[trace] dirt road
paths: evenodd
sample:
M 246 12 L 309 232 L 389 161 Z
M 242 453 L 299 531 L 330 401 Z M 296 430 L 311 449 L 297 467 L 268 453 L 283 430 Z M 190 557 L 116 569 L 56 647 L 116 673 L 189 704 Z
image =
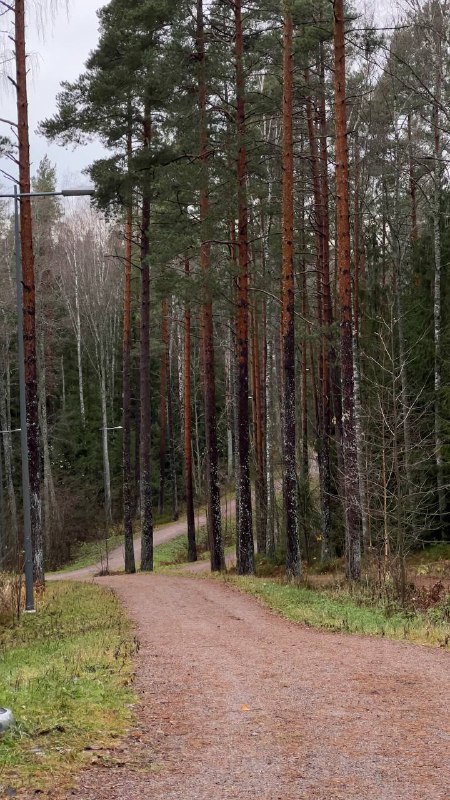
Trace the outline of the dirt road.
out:
M 450 658 L 447 652 L 380 640 L 323 633 L 298 626 L 270 613 L 255 601 L 218 582 L 160 575 L 112 576 L 100 581 L 116 590 L 135 621 L 141 645 L 137 663 L 138 723 L 107 768 L 101 754 L 96 754 L 72 796 L 84 800 L 294 800 L 450 800 L 449 748 L 450 744 Z

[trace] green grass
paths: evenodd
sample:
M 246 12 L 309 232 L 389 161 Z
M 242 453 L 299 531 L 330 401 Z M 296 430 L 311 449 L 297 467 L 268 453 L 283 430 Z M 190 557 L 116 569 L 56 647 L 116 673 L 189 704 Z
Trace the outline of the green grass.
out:
M 222 579 L 240 589 L 258 598 L 273 610 L 293 621 L 318 629 L 382 637 L 430 645 L 448 647 L 450 636 L 450 602 L 445 603 L 424 613 L 409 613 L 397 607 L 374 603 L 362 593 L 358 595 L 352 595 L 349 589 L 343 588 L 317 590 L 263 578 L 229 575 Z
M 107 542 L 104 537 L 90 541 L 77 543 L 74 548 L 72 556 L 69 561 L 57 570 L 58 573 L 69 572 L 75 571 L 100 564 L 106 564 L 106 554 L 111 552 L 119 547 L 123 544 L 123 532 L 119 525 L 119 529 L 114 526 L 109 533 Z M 169 524 L 173 521 L 169 512 L 158 516 L 155 510 L 154 515 L 154 522 L 155 528 Z M 140 530 L 135 533 L 136 538 L 140 536 Z
M 174 566 L 187 562 L 188 555 L 187 538 L 184 534 L 180 536 L 154 547 L 154 565 L 155 569 L 160 569 L 165 567 Z
M 57 571 L 59 572 L 70 572 L 75 571 L 101 563 L 106 563 L 106 554 L 107 548 L 109 553 L 123 544 L 123 534 L 114 532 L 108 538 L 107 542 L 103 539 L 88 542 L 80 543 L 75 547 L 73 556 L 69 562 Z
M 0 737 L 0 790 L 30 788 L 36 791 L 57 785 L 66 788 L 73 773 L 86 757 L 85 747 L 111 747 L 115 738 L 123 736 L 131 719 L 134 698 L 131 686 L 134 645 L 132 630 L 117 599 L 111 591 L 93 585 L 61 583 L 49 585 L 35 615 L 23 615 L 17 627 L 0 631 L 0 705 L 13 709 L 17 724 L 14 730 Z

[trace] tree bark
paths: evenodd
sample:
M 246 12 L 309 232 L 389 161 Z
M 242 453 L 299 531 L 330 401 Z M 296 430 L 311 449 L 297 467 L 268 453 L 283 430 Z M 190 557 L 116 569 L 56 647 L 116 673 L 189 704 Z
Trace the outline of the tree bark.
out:
M 345 508 L 347 521 L 346 544 L 347 577 L 354 581 L 359 581 L 361 576 L 361 534 L 362 524 L 358 474 L 355 417 L 352 316 L 352 302 L 349 203 L 349 172 L 347 130 L 345 56 L 345 24 L 343 0 L 334 0 L 335 99 L 336 131 L 336 166 L 337 244 L 338 290 L 340 310 L 343 422 L 343 452 L 345 496 Z
M 201 169 L 200 208 L 200 219 L 202 234 L 200 253 L 200 262 L 205 285 L 205 297 L 202 312 L 202 337 L 204 376 L 206 457 L 207 485 L 207 508 L 210 545 L 211 567 L 212 571 L 222 571 L 225 567 L 224 551 L 222 535 L 217 436 L 215 370 L 213 316 L 212 297 L 210 283 L 211 261 L 211 245 L 206 231 L 209 219 L 208 145 L 209 141 L 206 112 L 207 100 L 205 69 L 205 54 L 203 0 L 197 0 L 197 59 L 199 67 L 198 101 L 200 116 L 200 149 L 199 158 Z
M 436 33 L 436 75 L 435 98 L 433 104 L 434 164 L 433 232 L 435 269 L 434 274 L 434 378 L 435 400 L 435 442 L 439 520 L 441 533 L 443 537 L 446 521 L 446 495 L 444 478 L 443 435 L 441 404 L 442 374 L 442 290 L 441 285 L 442 263 L 442 253 L 440 225 L 441 198 L 443 169 L 442 164 L 442 149 L 440 123 L 440 108 L 443 78 L 442 71 L 442 58 L 441 31 Z
M 132 198 L 130 197 L 126 215 L 124 281 L 123 328 L 123 512 L 125 559 L 125 572 L 130 575 L 136 571 L 134 549 L 133 528 L 132 491 L 131 444 L 131 296 L 133 219 Z M 130 157 L 132 146 L 131 137 L 129 133 L 128 138 L 128 152 Z
M 238 252 L 239 268 L 237 314 L 238 399 L 238 430 L 239 470 L 239 551 L 238 568 L 239 574 L 250 574 L 254 572 L 254 551 L 252 521 L 252 505 L 250 475 L 249 404 L 249 384 L 248 367 L 249 345 L 249 302 L 248 297 L 249 275 L 248 222 L 247 195 L 247 158 L 245 104 L 244 49 L 241 0 L 234 2 L 235 28 L 236 90 L 237 114 L 236 119 L 238 148 L 237 169 L 238 191 Z
M 158 511 L 159 515 L 163 515 L 164 509 L 165 480 L 166 460 L 166 442 L 167 420 L 167 386 L 168 364 L 169 328 L 168 324 L 169 310 L 169 302 L 166 296 L 162 302 L 161 327 L 161 339 L 162 347 L 160 377 L 160 477 L 159 494 Z
M 197 560 L 194 502 L 193 491 L 192 437 L 191 414 L 191 318 L 190 305 L 187 300 L 185 309 L 184 334 L 184 448 L 186 505 L 188 544 L 188 560 L 192 562 Z M 190 272 L 190 263 L 187 257 L 185 263 L 185 275 L 189 280 Z
M 140 484 L 141 528 L 142 543 L 141 550 L 141 571 L 153 571 L 153 522 L 151 476 L 151 408 L 150 385 L 150 268 L 150 212 L 151 208 L 148 187 L 144 187 L 142 214 L 141 249 L 141 312 L 140 335 L 140 402 L 141 406 L 140 443 Z M 149 149 L 151 138 L 151 117 L 147 111 L 144 122 L 144 146 Z
M 175 444 L 175 436 L 173 414 L 173 344 L 174 340 L 173 331 L 173 323 L 169 329 L 168 356 L 168 370 L 167 374 L 168 378 L 167 405 L 167 426 L 169 445 L 170 467 L 170 471 L 172 491 L 172 520 L 177 521 L 179 517 L 178 498 L 178 486 L 176 465 Z M 171 304 L 172 311 L 171 312 L 172 324 L 173 322 L 173 304 Z
M 35 329 L 36 313 L 35 278 L 32 227 L 31 197 L 20 197 L 20 227 L 22 263 L 24 346 L 26 396 L 26 411 L 31 502 L 31 533 L 32 537 L 34 578 L 38 584 L 44 583 L 44 566 L 40 474 L 40 456 L 36 343 L 36 333 Z M 27 77 L 25 31 L 25 0 L 15 0 L 15 40 L 19 162 L 19 178 L 21 194 L 30 193 L 30 170 Z
M 282 280 L 281 291 L 282 313 L 281 331 L 282 339 L 282 385 L 283 407 L 282 433 L 283 439 L 283 488 L 286 540 L 287 547 L 286 558 L 286 567 L 288 578 L 296 581 L 301 577 L 302 569 L 300 554 L 296 457 L 296 413 L 294 296 L 294 167 L 293 144 L 293 78 L 294 68 L 293 45 L 293 21 L 292 14 L 286 2 L 284 11 L 283 32 L 283 130 L 282 153 L 283 172 L 282 193 Z

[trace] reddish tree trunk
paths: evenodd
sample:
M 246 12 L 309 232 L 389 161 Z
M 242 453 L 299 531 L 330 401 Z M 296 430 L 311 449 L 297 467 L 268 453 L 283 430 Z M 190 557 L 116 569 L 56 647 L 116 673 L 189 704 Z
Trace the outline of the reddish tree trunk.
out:
M 193 488 L 192 442 L 191 423 L 191 316 L 189 303 L 187 300 L 185 309 L 184 340 L 184 446 L 185 480 L 187 524 L 188 548 L 188 561 L 197 561 L 197 556 Z M 190 270 L 190 263 L 187 257 L 185 263 L 185 275 L 189 280 Z
M 245 104 L 244 51 L 241 0 L 234 2 L 235 18 L 235 34 L 237 125 L 238 155 L 237 166 L 238 192 L 238 250 L 239 270 L 237 316 L 238 382 L 238 431 L 239 471 L 239 550 L 238 569 L 240 574 L 254 573 L 254 551 L 252 525 L 252 512 L 250 474 L 249 409 L 248 396 L 249 392 L 248 365 L 249 335 L 249 303 L 248 299 L 249 275 L 248 224 L 247 193 L 246 185 L 247 179 L 247 162 Z
M 281 292 L 282 314 L 281 332 L 282 340 L 282 351 L 283 441 L 283 487 L 286 541 L 287 545 L 286 564 L 288 578 L 299 579 L 302 570 L 300 556 L 296 459 L 296 402 L 295 377 L 294 281 L 294 167 L 293 144 L 293 21 L 291 12 L 286 9 L 284 14 L 283 33 L 283 131 L 282 154 L 283 171 L 282 248 L 282 281 Z
M 20 224 L 23 296 L 23 326 L 26 396 L 26 409 L 31 509 L 31 533 L 32 537 L 34 578 L 37 583 L 44 583 L 43 540 L 40 483 L 40 455 L 37 374 L 36 339 L 35 321 L 36 313 L 35 279 L 33 246 L 31 201 L 30 197 L 22 197 L 20 201 Z M 16 82 L 18 125 L 19 171 L 20 194 L 30 193 L 30 170 L 27 77 L 25 32 L 25 0 L 15 0 L 15 32 Z
M 205 300 L 202 311 L 202 337 L 204 376 L 206 453 L 207 485 L 207 504 L 211 565 L 213 571 L 223 570 L 225 565 L 221 523 L 221 511 L 218 463 L 215 375 L 213 311 L 210 283 L 211 259 L 211 245 L 204 233 L 209 216 L 208 158 L 208 133 L 206 113 L 207 97 L 205 73 L 205 52 L 203 4 L 202 0 L 197 0 L 197 58 L 199 69 L 198 99 L 200 116 L 200 152 L 199 157 L 201 168 L 200 209 L 200 219 L 202 231 L 202 239 L 200 251 L 200 261 L 205 283 Z
M 150 266 L 149 261 L 150 237 L 150 199 L 144 186 L 142 213 L 141 251 L 141 312 L 140 335 L 140 394 L 141 414 L 140 437 L 140 493 L 142 544 L 141 551 L 141 571 L 153 571 L 153 524 L 151 478 L 151 424 L 150 369 Z M 144 146 L 149 148 L 151 137 L 151 120 L 150 115 L 146 113 L 144 125 Z
M 336 177 L 338 290 L 340 307 L 341 351 L 341 370 L 343 414 L 343 450 L 346 516 L 347 520 L 347 540 L 346 544 L 347 574 L 350 580 L 360 580 L 361 572 L 361 534 L 362 526 L 357 459 L 354 395 L 354 378 L 353 355 L 351 270 L 349 208 L 349 176 L 347 130 L 345 60 L 345 24 L 343 0 L 334 0 L 335 99 L 336 131 Z

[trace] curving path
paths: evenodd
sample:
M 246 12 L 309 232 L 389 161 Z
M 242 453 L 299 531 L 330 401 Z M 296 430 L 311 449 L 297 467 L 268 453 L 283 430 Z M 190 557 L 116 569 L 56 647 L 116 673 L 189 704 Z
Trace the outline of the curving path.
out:
M 159 526 L 154 529 L 154 546 L 165 543 L 182 535 L 187 535 L 187 523 L 185 518 L 178 521 Z M 101 564 L 97 563 L 88 567 L 85 567 L 78 570 L 54 573 L 48 576 L 48 580 L 52 581 L 75 580 L 87 580 L 92 579 L 101 570 Z M 124 569 L 124 547 L 122 545 L 109 553 L 109 570 L 112 572 L 118 572 Z M 222 504 L 222 513 L 227 515 L 233 517 L 235 513 L 235 499 L 230 499 L 227 504 Z M 141 549 L 141 542 L 140 537 L 136 537 L 134 541 L 136 564 L 140 565 Z M 196 529 L 206 526 L 207 522 L 206 514 L 203 512 L 198 516 L 196 516 Z M 205 563 L 206 567 L 210 563 Z M 197 562 L 201 564 L 204 562 Z
M 71 796 L 82 800 L 259 800 L 450 800 L 450 658 L 447 652 L 394 642 L 326 633 L 298 626 L 272 614 L 258 602 L 221 583 L 167 575 L 112 576 L 98 581 L 116 591 L 136 623 L 140 646 L 136 669 L 136 688 L 139 698 L 137 725 L 117 752 L 96 755 Z

